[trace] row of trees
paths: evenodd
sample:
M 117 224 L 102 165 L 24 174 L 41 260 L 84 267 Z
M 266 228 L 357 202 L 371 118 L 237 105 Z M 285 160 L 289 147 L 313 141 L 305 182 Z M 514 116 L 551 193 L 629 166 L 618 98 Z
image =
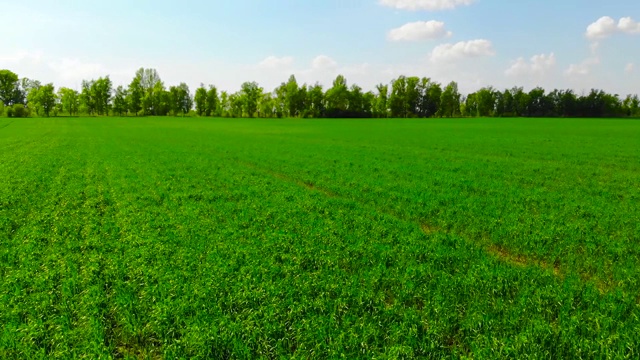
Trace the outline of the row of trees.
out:
M 555 90 L 548 92 L 539 87 L 527 92 L 520 87 L 499 91 L 491 87 L 486 87 L 465 96 L 461 95 L 455 81 L 444 86 L 427 78 L 400 76 L 389 85 L 379 84 L 374 91 L 366 92 L 356 84 L 348 86 L 346 78 L 340 74 L 327 91 L 319 84 L 299 85 L 294 75 L 271 92 L 266 92 L 255 82 L 245 82 L 237 93 L 219 92 L 215 86 L 200 86 L 192 96 L 189 87 L 184 83 L 167 88 L 156 70 L 141 68 L 127 87 L 119 86 L 114 88 L 109 76 L 82 82 L 81 91 L 62 87 L 56 91 L 53 85 L 23 78 L 8 70 L 0 70 L 0 114 L 19 117 L 32 115 L 47 116 L 64 114 L 73 115 L 152 115 L 156 116 L 175 115 L 188 115 L 230 117 L 379 117 L 482 117 L 486 116 L 541 117 L 609 117 L 640 116 L 640 101 L 637 95 L 629 95 L 624 98 L 594 89 L 587 94 L 578 95 L 571 90 Z

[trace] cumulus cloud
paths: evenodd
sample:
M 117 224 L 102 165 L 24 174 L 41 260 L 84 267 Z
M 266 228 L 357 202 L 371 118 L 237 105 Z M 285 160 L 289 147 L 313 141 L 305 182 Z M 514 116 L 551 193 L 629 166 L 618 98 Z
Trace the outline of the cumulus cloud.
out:
M 452 36 L 452 32 L 445 30 L 445 22 L 431 20 L 426 22 L 422 21 L 408 23 L 398 28 L 392 29 L 388 34 L 388 39 L 392 41 L 414 41 L 438 39 Z
M 591 74 L 591 68 L 595 65 L 599 64 L 600 62 L 599 58 L 589 58 L 577 64 L 571 64 L 565 72 L 565 75 L 570 76 L 583 76 Z
M 337 66 L 337 62 L 330 57 L 325 55 L 320 55 L 318 56 L 312 60 L 312 68 L 315 69 L 327 69 L 334 68 Z
M 622 32 L 630 34 L 640 34 L 640 23 L 637 22 L 630 17 L 624 17 L 619 20 L 618 25 L 618 29 Z
M 414 11 L 421 10 L 435 11 L 440 10 L 449 10 L 454 9 L 460 6 L 468 6 L 475 2 L 475 0 L 380 0 L 380 4 L 385 6 L 392 7 L 397 9 Z
M 283 57 L 269 56 L 259 63 L 259 67 L 265 69 L 273 69 L 287 67 L 292 65 L 294 60 L 293 57 L 287 56 Z
M 556 59 L 554 53 L 550 53 L 549 55 L 542 54 L 533 56 L 529 61 L 526 60 L 522 57 L 518 58 L 504 73 L 508 76 L 539 75 L 544 75 L 546 72 L 554 67 L 556 63 Z
M 612 18 L 608 16 L 604 16 L 588 26 L 585 35 L 588 39 L 593 41 L 605 39 L 617 33 L 636 34 L 640 34 L 640 23 L 637 22 L 630 17 L 623 17 L 617 22 Z
M 491 41 L 483 39 L 475 39 L 477 40 L 463 41 L 453 44 L 449 43 L 436 46 L 432 51 L 430 55 L 431 61 L 438 62 L 451 61 L 461 59 L 487 56 L 491 56 L 495 54 Z

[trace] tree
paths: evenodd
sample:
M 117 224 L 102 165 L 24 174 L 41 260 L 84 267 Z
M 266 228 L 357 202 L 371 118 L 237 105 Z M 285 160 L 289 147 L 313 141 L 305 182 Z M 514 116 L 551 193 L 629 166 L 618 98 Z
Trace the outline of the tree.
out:
M 404 108 L 405 108 L 406 116 L 404 117 L 415 117 L 420 116 L 420 101 L 421 95 L 419 87 L 420 79 L 417 77 L 407 77 L 406 80 L 406 88 Z
M 241 87 L 241 92 L 240 96 L 243 107 L 244 113 L 249 117 L 254 117 L 257 111 L 258 107 L 258 103 L 262 95 L 263 89 L 255 82 L 244 82 Z
M 207 92 L 206 103 L 206 116 L 219 116 L 219 109 L 220 101 L 218 97 L 218 91 L 216 87 L 211 84 Z
M 114 113 L 117 113 L 120 117 L 124 113 L 126 113 L 128 109 L 127 99 L 128 95 L 127 90 L 121 85 L 116 88 L 115 93 L 113 100 L 113 109 Z
M 545 90 L 540 87 L 536 87 L 529 92 L 528 97 L 529 103 L 527 109 L 527 115 L 535 117 L 550 116 L 553 111 L 553 104 L 550 98 L 545 95 Z
M 5 106 L 9 106 L 14 103 L 16 90 L 18 86 L 18 75 L 9 70 L 0 70 L 0 100 Z
M 94 109 L 98 115 L 108 115 L 112 94 L 112 83 L 108 75 L 105 77 L 101 77 L 97 80 L 92 80 L 90 88 L 92 103 Z
M 625 115 L 626 116 L 635 117 L 640 116 L 640 100 L 637 95 L 633 95 L 629 94 L 627 96 L 623 102 L 623 108 Z
M 49 117 L 51 112 L 53 111 L 56 104 L 57 99 L 54 86 L 52 83 L 50 83 L 43 86 L 38 90 L 39 94 L 40 107 L 41 107 L 45 116 Z
M 285 85 L 285 100 L 287 116 L 290 117 L 295 117 L 299 115 L 300 110 L 299 97 L 298 95 L 299 89 L 297 81 L 294 75 L 290 75 L 289 79 Z
M 477 116 L 485 117 L 489 116 L 493 116 L 495 108 L 495 90 L 491 87 L 486 87 L 481 89 L 476 92 L 477 110 Z
M 95 105 L 95 101 L 94 94 L 92 90 L 94 86 L 94 81 L 83 80 L 81 85 L 82 89 L 80 96 L 80 102 L 82 111 L 92 116 L 95 111 L 96 106 Z
M 319 118 L 325 116 L 325 99 L 324 92 L 322 86 L 318 82 L 316 84 L 310 87 L 307 94 L 309 104 L 310 108 L 310 113 L 312 117 Z
M 19 118 L 28 117 L 29 115 L 29 111 L 24 105 L 20 103 L 17 103 L 11 106 L 10 106 L 7 112 L 8 117 L 14 117 Z
M 237 118 L 242 117 L 243 111 L 243 105 L 242 92 L 237 92 L 239 93 L 235 93 L 228 96 L 229 112 L 229 116 L 235 118 Z
M 230 117 L 230 105 L 229 96 L 227 92 L 226 91 L 222 91 L 220 95 L 220 99 L 219 108 L 220 116 L 225 117 Z
M 61 105 L 63 110 L 69 113 L 69 116 L 72 116 L 73 114 L 77 114 L 79 105 L 79 95 L 77 91 L 72 89 L 62 87 L 58 91 L 58 97 L 60 100 Z
M 388 115 L 388 85 L 379 84 L 375 87 L 378 93 L 375 98 L 373 114 L 375 117 L 382 118 L 386 118 Z
M 259 101 L 258 108 L 258 117 L 270 118 L 274 117 L 275 111 L 274 100 L 271 93 L 263 93 Z
M 154 85 L 149 94 L 150 108 L 150 114 L 157 116 L 165 116 L 171 112 L 172 108 L 171 101 L 171 96 L 170 92 L 166 90 L 164 83 L 161 81 L 157 81 Z M 181 106 L 174 109 L 174 113 L 176 114 L 181 111 Z
M 27 101 L 29 108 L 35 110 L 37 116 L 40 116 L 43 111 L 41 103 L 41 94 L 40 89 L 42 85 L 38 84 L 29 89 L 27 96 Z
M 186 83 L 182 83 L 178 86 L 172 86 L 169 88 L 170 100 L 169 111 L 175 114 L 182 112 L 183 117 L 190 111 L 193 105 L 193 102 L 191 98 L 190 91 Z
M 390 112 L 390 116 L 395 118 L 400 117 L 407 117 L 406 98 L 407 88 L 407 84 L 406 77 L 401 76 L 394 80 L 393 80 L 391 85 L 392 87 L 391 93 L 388 100 Z
M 180 110 L 182 111 L 183 115 L 183 116 L 190 111 L 193 107 L 193 100 L 191 96 L 189 88 L 187 84 L 183 82 L 179 86 L 181 98 L 180 96 Z
M 203 84 L 201 84 L 201 85 L 196 91 L 194 96 L 194 100 L 197 114 L 200 116 L 206 115 L 207 111 L 207 91 Z
M 140 106 L 145 115 L 158 115 L 166 109 L 160 109 L 161 106 L 166 106 L 167 105 L 162 103 L 168 98 L 167 94 L 162 94 L 165 90 L 158 72 L 154 69 L 150 69 L 140 68 L 136 73 L 132 82 L 135 88 L 130 87 L 129 91 L 134 99 L 137 100 L 137 96 L 140 95 Z M 142 90 L 140 94 L 138 94 L 138 90 Z
M 461 96 L 458 90 L 458 83 L 451 81 L 445 88 L 440 97 L 440 116 L 445 117 L 455 117 L 460 115 L 460 102 Z
M 347 112 L 349 104 L 349 99 L 350 95 L 346 79 L 343 75 L 338 75 L 333 82 L 333 86 L 327 92 L 325 96 L 327 106 L 326 113 L 328 117 L 343 117 Z
M 128 110 L 133 113 L 137 116 L 142 109 L 142 100 L 144 96 L 144 88 L 142 87 L 141 78 L 136 75 L 128 87 L 127 96 L 127 100 Z
M 417 115 L 421 117 L 433 117 L 441 114 L 440 109 L 441 97 L 443 92 L 439 83 L 433 82 L 427 78 L 422 78 L 417 87 L 419 96 L 418 101 L 418 110 Z

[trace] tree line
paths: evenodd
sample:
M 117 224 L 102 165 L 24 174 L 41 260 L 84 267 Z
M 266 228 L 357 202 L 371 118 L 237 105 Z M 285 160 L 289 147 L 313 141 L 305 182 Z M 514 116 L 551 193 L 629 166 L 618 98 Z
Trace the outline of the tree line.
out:
M 527 92 L 521 86 L 500 91 L 492 87 L 486 87 L 465 96 L 460 93 L 456 81 L 444 86 L 427 78 L 399 76 L 388 84 L 378 84 L 374 91 L 365 91 L 355 83 L 349 86 L 345 77 L 339 74 L 328 89 L 317 83 L 313 85 L 299 84 L 294 75 L 271 92 L 266 91 L 255 82 L 245 82 L 236 93 L 220 91 L 214 86 L 199 86 L 193 95 L 186 83 L 167 87 L 156 70 L 140 68 L 128 86 L 114 86 L 109 76 L 83 81 L 79 91 L 64 87 L 56 90 L 53 84 L 43 84 L 38 81 L 20 77 L 10 70 L 0 70 L 0 115 L 9 117 L 77 115 L 122 116 L 195 116 L 276 118 L 285 117 L 316 118 L 386 118 L 474 117 L 640 117 L 640 101 L 637 95 L 621 96 L 594 89 L 585 94 L 577 94 L 571 90 L 555 90 L 548 92 L 539 86 Z

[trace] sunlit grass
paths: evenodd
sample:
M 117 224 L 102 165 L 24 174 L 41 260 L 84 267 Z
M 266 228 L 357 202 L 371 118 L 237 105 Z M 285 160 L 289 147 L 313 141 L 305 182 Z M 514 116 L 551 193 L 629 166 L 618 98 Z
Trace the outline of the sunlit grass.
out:
M 498 358 L 637 357 L 640 350 L 638 290 L 640 255 L 640 122 L 625 120 L 498 119 L 464 120 L 255 120 L 166 118 L 0 119 L 0 358 L 376 358 L 451 357 Z

